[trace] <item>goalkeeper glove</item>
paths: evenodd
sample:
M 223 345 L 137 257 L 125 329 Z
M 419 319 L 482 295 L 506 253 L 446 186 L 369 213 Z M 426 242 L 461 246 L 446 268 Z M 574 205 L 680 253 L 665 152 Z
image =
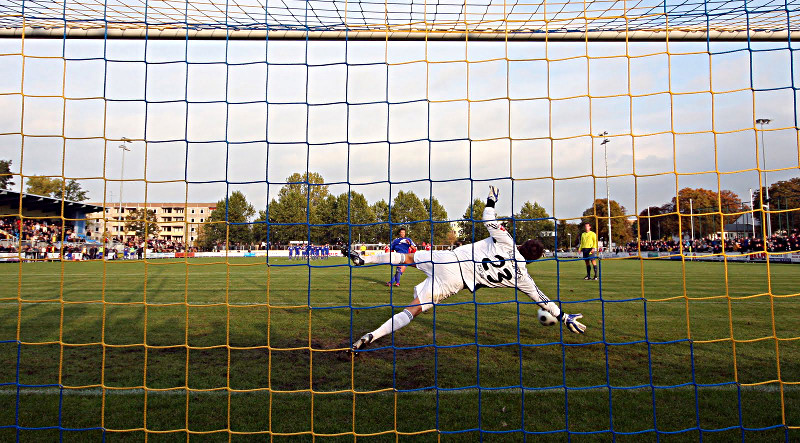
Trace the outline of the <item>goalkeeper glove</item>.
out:
M 580 334 L 585 332 L 586 326 L 577 320 L 583 317 L 580 313 L 578 314 L 563 314 L 563 321 L 566 326 L 571 332 L 575 333 Z
M 490 202 L 494 203 L 498 200 L 499 196 L 499 189 L 496 187 L 490 184 L 489 189 L 489 194 L 487 198 L 487 201 L 492 201 Z

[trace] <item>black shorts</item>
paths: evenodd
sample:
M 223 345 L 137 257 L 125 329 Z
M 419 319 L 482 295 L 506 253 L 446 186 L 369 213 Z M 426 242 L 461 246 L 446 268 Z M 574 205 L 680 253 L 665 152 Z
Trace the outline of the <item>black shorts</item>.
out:
M 593 250 L 590 248 L 584 248 L 581 250 L 583 254 L 583 258 L 588 261 L 592 255 L 591 251 Z

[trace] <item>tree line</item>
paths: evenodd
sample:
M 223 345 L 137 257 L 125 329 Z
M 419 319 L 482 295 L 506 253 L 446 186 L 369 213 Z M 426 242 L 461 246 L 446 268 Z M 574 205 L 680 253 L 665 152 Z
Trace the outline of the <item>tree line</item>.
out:
M 65 180 L 60 178 L 43 176 L 30 176 L 26 182 L 26 193 L 31 194 L 77 202 L 81 202 L 88 199 L 88 191 L 84 190 L 78 181 L 73 179 Z M 0 189 L 4 190 L 12 188 L 15 183 L 13 179 L 14 175 L 11 170 L 12 160 L 0 160 Z
M 202 228 L 198 241 L 201 247 L 210 247 L 223 242 L 244 244 L 267 242 L 274 244 L 287 244 L 291 241 L 309 241 L 316 244 L 335 244 L 340 242 L 387 243 L 396 236 L 399 227 L 405 228 L 409 237 L 416 241 L 444 245 L 479 240 L 488 236 L 486 229 L 480 221 L 485 204 L 480 198 L 471 203 L 454 226 L 443 205 L 435 198 L 421 198 L 412 191 L 400 191 L 390 203 L 382 199 L 370 204 L 363 194 L 354 191 L 333 195 L 318 172 L 290 174 L 276 198 L 270 200 L 268 208 L 256 212 L 243 193 L 235 191 L 226 199 L 220 200 Z M 553 232 L 556 226 L 547 212 L 537 203 L 526 202 L 514 217 L 503 217 L 510 220 L 509 229 L 515 230 L 518 238 L 537 237 L 540 232 Z M 553 243 L 552 236 L 544 240 Z
M 488 233 L 480 220 L 485 204 L 481 199 L 474 200 L 453 224 L 447 212 L 436 198 L 419 198 L 413 191 L 400 191 L 390 203 L 382 200 L 370 204 L 363 195 L 354 191 L 333 196 L 320 173 L 292 173 L 265 210 L 256 211 L 242 192 L 233 192 L 228 199 L 221 199 L 198 235 L 201 246 L 209 246 L 223 242 L 244 244 L 265 242 L 285 244 L 293 240 L 310 241 L 319 244 L 331 244 L 341 241 L 359 241 L 365 243 L 386 243 L 394 237 L 399 226 L 405 227 L 414 241 L 438 244 L 454 244 L 459 241 L 467 242 L 487 237 Z M 626 208 L 614 200 L 610 200 L 612 240 L 617 244 L 624 244 L 636 238 L 666 239 L 688 233 L 693 221 L 696 236 L 700 237 L 721 231 L 724 224 L 733 223 L 741 214 L 751 210 L 749 203 L 730 190 L 714 191 L 701 188 L 683 188 L 667 203 L 642 209 L 638 214 L 628 214 Z M 557 232 L 558 246 L 577 243 L 584 223 L 590 223 L 601 239 L 608 239 L 608 201 L 597 198 L 579 219 L 554 221 L 544 208 L 537 203 L 525 202 L 514 216 L 500 216 L 518 240 L 540 237 L 548 248 L 554 248 L 556 239 L 550 233 Z M 761 201 L 770 203 L 772 229 L 800 229 L 800 216 L 794 216 L 800 206 L 800 177 L 773 183 L 768 188 L 762 187 L 752 194 L 753 219 L 761 221 Z M 80 202 L 88 199 L 87 193 L 75 179 L 65 180 L 57 177 L 31 176 L 26 180 L 26 193 Z M 135 231 L 144 231 L 144 219 L 151 220 L 147 232 L 156 233 L 155 215 L 142 212 L 125 217 Z M 14 184 L 10 160 L 0 160 L 0 189 L 10 189 Z
M 202 230 L 199 245 L 207 247 L 226 241 L 240 244 L 267 242 L 286 245 L 291 240 L 309 241 L 316 244 L 334 244 L 338 242 L 386 243 L 396 236 L 396 230 L 401 226 L 407 229 L 408 236 L 418 242 L 427 242 L 439 245 L 452 245 L 458 242 L 470 242 L 488 237 L 488 231 L 480 221 L 485 204 L 481 199 L 475 199 L 453 223 L 445 209 L 436 198 L 419 198 L 413 191 L 400 191 L 390 203 L 383 200 L 370 204 L 363 194 L 353 191 L 334 196 L 320 174 L 313 172 L 309 174 L 293 173 L 265 210 L 256 211 L 241 192 L 235 192 L 228 198 L 226 215 L 226 199 L 220 200 Z M 732 223 L 751 207 L 730 189 L 717 192 L 701 188 L 683 188 L 668 203 L 643 209 L 638 215 L 628 214 L 627 209 L 615 200 L 610 200 L 612 241 L 617 244 L 625 244 L 637 238 L 668 239 L 688 232 L 693 220 L 697 238 L 722 231 L 722 225 Z M 540 238 L 548 249 L 577 244 L 584 223 L 590 223 L 601 240 L 608 239 L 608 203 L 606 199 L 596 199 L 578 220 L 560 220 L 557 224 L 544 208 L 536 202 L 526 201 L 514 215 L 498 215 L 519 242 L 529 238 Z M 800 177 L 772 184 L 769 190 L 774 209 L 778 197 L 790 208 L 800 208 Z M 800 228 L 800 217 L 796 217 L 793 227 Z M 756 190 L 753 201 L 760 201 Z
M 611 229 L 613 243 L 624 244 L 638 238 L 644 240 L 651 238 L 656 240 L 689 235 L 693 225 L 696 238 L 713 235 L 723 230 L 724 225 L 732 224 L 744 214 L 746 223 L 752 223 L 752 219 L 760 221 L 762 217 L 761 206 L 762 200 L 770 205 L 772 226 L 774 232 L 779 227 L 787 232 L 793 229 L 800 229 L 800 177 L 770 184 L 767 200 L 766 186 L 754 191 L 752 196 L 753 208 L 748 201 L 743 201 L 735 192 L 728 190 L 718 192 L 702 188 L 684 188 L 679 190 L 677 196 L 662 205 L 646 207 L 637 215 L 628 215 L 626 209 L 616 201 L 611 200 Z M 563 220 L 558 223 L 559 244 L 564 245 L 572 238 L 572 246 L 576 244 L 584 223 L 590 223 L 600 239 L 608 239 L 608 212 L 606 199 L 596 199 L 593 205 L 584 211 L 579 223 Z M 762 232 L 756 231 L 758 237 Z

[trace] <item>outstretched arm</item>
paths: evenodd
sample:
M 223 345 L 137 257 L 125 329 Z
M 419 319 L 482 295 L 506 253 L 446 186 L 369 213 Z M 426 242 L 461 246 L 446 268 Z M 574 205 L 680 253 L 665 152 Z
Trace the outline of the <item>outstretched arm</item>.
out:
M 524 270 L 517 275 L 517 288 L 524 293 L 541 308 L 545 310 L 555 317 L 559 317 L 561 314 L 561 309 L 553 302 L 541 291 L 527 272 Z M 524 264 L 519 263 L 518 266 L 524 266 Z
M 514 239 L 511 235 L 502 225 L 497 219 L 496 211 L 494 207 L 499 197 L 499 189 L 490 185 L 489 188 L 489 194 L 487 199 L 486 206 L 483 212 L 482 217 L 483 222 L 492 238 L 498 243 L 515 248 L 516 246 Z
M 583 318 L 583 314 L 568 314 L 562 310 L 545 295 L 534 282 L 530 275 L 525 271 L 522 276 L 517 278 L 517 287 L 523 292 L 541 308 L 548 312 L 554 317 L 564 324 L 570 331 L 580 335 L 586 330 L 586 326 L 577 320 Z
M 548 312 L 562 322 L 572 333 L 585 333 L 586 326 L 578 321 L 582 316 L 582 314 L 568 314 L 564 312 L 541 291 L 525 270 L 522 276 L 518 276 L 517 287 L 536 303 L 539 307 Z

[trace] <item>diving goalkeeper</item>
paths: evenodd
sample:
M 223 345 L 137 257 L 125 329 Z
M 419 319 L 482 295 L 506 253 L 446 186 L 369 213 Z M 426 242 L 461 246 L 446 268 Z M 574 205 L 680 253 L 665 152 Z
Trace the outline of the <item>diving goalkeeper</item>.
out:
M 525 265 L 526 261 L 536 260 L 543 255 L 543 244 L 537 240 L 528 240 L 517 248 L 513 237 L 496 219 L 495 205 L 500 191 L 491 185 L 482 221 L 490 232 L 490 237 L 472 244 L 467 244 L 450 251 L 418 251 L 412 254 L 380 254 L 363 257 L 348 247 L 343 248 L 343 252 L 357 266 L 368 264 L 386 264 L 414 266 L 427 275 L 426 280 L 414 287 L 415 298 L 409 307 L 396 314 L 377 329 L 364 335 L 352 344 L 351 351 L 357 351 L 363 349 L 372 342 L 409 324 L 416 316 L 465 288 L 473 291 L 482 287 L 516 287 L 530 297 L 538 306 L 547 311 L 563 323 L 573 333 L 583 333 L 586 326 L 578 321 L 583 314 L 566 314 L 543 294 L 528 273 Z

